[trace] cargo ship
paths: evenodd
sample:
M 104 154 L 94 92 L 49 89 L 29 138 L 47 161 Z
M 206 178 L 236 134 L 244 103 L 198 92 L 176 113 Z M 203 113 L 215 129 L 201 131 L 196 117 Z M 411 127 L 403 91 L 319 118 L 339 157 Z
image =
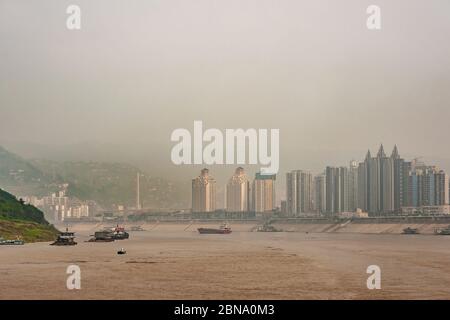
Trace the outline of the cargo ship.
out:
M 86 242 L 113 242 L 114 240 L 112 231 L 108 230 L 103 230 L 105 231 L 96 231 L 91 239 Z
M 124 227 L 119 227 L 119 225 L 117 225 L 112 231 L 112 238 L 115 240 L 122 240 L 130 238 L 128 232 L 126 232 Z
M 49 245 L 63 246 L 70 246 L 77 245 L 77 242 L 75 242 L 75 234 L 74 232 L 70 232 L 69 233 L 68 228 L 66 228 L 66 231 L 59 234 L 58 237 L 55 242 L 54 242 Z
M 225 223 L 218 228 L 198 228 L 198 232 L 201 234 L 230 234 L 232 231 L 230 227 Z

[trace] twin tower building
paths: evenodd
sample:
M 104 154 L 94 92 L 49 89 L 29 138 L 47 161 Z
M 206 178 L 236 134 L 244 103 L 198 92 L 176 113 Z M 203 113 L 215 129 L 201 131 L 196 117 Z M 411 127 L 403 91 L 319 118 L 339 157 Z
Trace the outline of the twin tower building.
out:
M 252 184 L 250 182 L 242 167 L 238 167 L 233 175 L 228 182 L 226 188 L 225 204 L 227 212 L 256 212 L 260 213 L 273 211 L 275 208 L 275 175 L 262 175 L 257 173 Z M 198 213 L 213 212 L 216 210 L 216 181 L 209 173 L 209 169 L 203 169 L 198 177 L 192 180 L 192 212 Z

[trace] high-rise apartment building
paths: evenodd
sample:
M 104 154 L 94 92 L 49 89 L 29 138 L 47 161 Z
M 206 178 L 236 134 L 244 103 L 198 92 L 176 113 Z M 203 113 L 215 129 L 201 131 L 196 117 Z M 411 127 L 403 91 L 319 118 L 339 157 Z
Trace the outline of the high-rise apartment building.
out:
M 441 170 L 435 174 L 436 192 L 436 196 L 435 194 L 436 200 L 435 199 L 436 205 L 445 205 L 450 204 L 449 193 L 449 177 L 445 172 Z
M 295 170 L 290 172 L 286 174 L 287 200 L 287 213 L 291 216 L 295 216 L 300 214 L 309 213 L 313 212 L 313 184 L 312 173 L 300 170 Z
M 326 167 L 326 212 L 329 214 L 334 214 L 348 211 L 348 168 L 344 167 Z
M 394 182 L 394 212 L 400 212 L 400 208 L 407 205 L 408 183 L 408 178 L 409 172 L 411 168 L 411 163 L 406 161 L 399 156 L 398 150 L 396 145 L 395 145 L 391 155 L 392 160 L 393 158 Z
M 418 166 L 409 173 L 408 190 L 408 197 L 409 201 L 407 206 L 411 207 L 432 206 L 440 206 L 449 204 L 449 177 L 445 172 L 434 167 Z
M 230 179 L 227 185 L 226 190 L 226 210 L 229 212 L 244 212 L 249 211 L 250 207 L 250 184 L 247 176 L 244 171 L 243 167 L 238 167 L 235 171 L 234 175 Z
M 317 213 L 321 214 L 326 212 L 326 177 L 325 173 L 320 175 L 314 177 L 314 196 L 313 200 L 314 206 L 314 211 Z
M 381 212 L 389 213 L 394 212 L 394 200 L 395 196 L 394 191 L 394 159 L 390 157 L 385 157 L 380 160 L 381 166 L 380 175 L 381 173 L 380 186 L 380 194 L 381 198 L 380 202 L 381 206 L 380 209 Z
M 352 212 L 356 211 L 358 207 L 358 165 L 356 161 L 352 160 L 350 163 L 348 173 L 348 210 Z
M 423 179 L 423 174 L 422 170 L 418 169 L 413 171 L 412 170 L 409 174 L 408 183 L 408 207 L 417 207 L 421 206 L 423 202 L 422 199 L 423 191 L 422 193 Z
M 216 182 L 214 178 L 209 175 L 209 170 L 205 168 L 201 170 L 201 174 L 196 178 L 192 180 L 192 212 L 212 212 L 216 210 Z
M 359 164 L 358 169 L 358 207 L 371 213 L 391 213 L 399 209 L 403 201 L 404 183 L 404 178 L 403 161 L 398 154 L 398 148 L 394 147 L 391 157 L 387 157 L 384 151 L 383 145 L 381 145 L 376 157 L 372 157 L 368 150 L 364 163 Z
M 404 161 L 404 159 L 401 165 L 402 166 L 401 170 L 402 170 L 401 182 L 402 180 L 401 193 L 400 208 L 403 207 L 407 206 L 409 201 L 408 194 L 409 184 L 408 186 L 409 178 L 409 174 L 411 170 L 411 165 L 412 165 L 410 161 Z
M 436 182 L 435 180 L 436 176 L 436 172 L 435 168 L 428 168 L 423 171 L 422 188 L 422 203 L 419 205 L 426 206 L 432 206 L 436 205 Z
M 358 191 L 357 206 L 364 211 L 368 211 L 369 205 L 369 189 L 368 187 L 370 182 L 369 179 L 368 165 L 368 161 L 371 157 L 370 151 L 368 151 L 364 162 L 359 163 L 358 168 Z
M 260 213 L 273 211 L 276 207 L 275 196 L 275 183 L 276 175 L 264 175 L 257 173 L 253 182 L 252 191 L 252 208 L 254 212 Z

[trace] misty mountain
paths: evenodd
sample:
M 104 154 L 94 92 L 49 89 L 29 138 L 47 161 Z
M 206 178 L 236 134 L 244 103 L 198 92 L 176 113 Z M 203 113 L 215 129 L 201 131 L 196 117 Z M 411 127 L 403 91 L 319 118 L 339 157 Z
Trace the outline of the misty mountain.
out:
M 69 183 L 68 195 L 83 200 L 94 200 L 107 209 L 115 205 L 136 206 L 137 173 L 141 173 L 140 184 L 140 196 L 142 206 L 148 208 L 185 208 L 190 204 L 176 184 L 161 178 L 152 176 L 132 165 L 121 163 L 117 163 L 86 161 L 57 161 L 42 159 L 25 159 L 0 147 L 0 187 L 16 195 L 31 195 L 44 196 L 56 191 L 62 183 Z
M 84 200 L 94 200 L 104 207 L 110 207 L 114 205 L 136 206 L 137 174 L 140 173 L 140 197 L 142 206 L 148 208 L 178 208 L 188 206 L 183 201 L 179 201 L 181 194 L 176 185 L 162 178 L 150 176 L 136 167 L 125 163 L 89 162 L 84 162 L 80 161 L 74 162 L 59 162 L 47 160 L 31 160 L 31 163 L 47 175 L 54 175 L 69 183 L 68 195 Z
M 50 192 L 56 188 L 58 183 L 60 180 L 58 176 L 51 177 L 47 175 L 28 161 L 17 155 L 12 153 L 0 146 L 0 187 L 4 188 L 13 193 L 21 195 L 28 194 L 33 194 L 41 196 Z
M 41 183 L 47 181 L 47 177 L 38 169 L 32 165 L 24 159 L 8 151 L 0 146 L 0 178 L 4 183 L 8 182 L 12 184 L 27 183 Z

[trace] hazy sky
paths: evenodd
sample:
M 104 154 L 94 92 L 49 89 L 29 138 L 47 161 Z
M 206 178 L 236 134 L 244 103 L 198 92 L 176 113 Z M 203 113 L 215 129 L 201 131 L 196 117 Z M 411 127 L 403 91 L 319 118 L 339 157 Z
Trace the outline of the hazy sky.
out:
M 388 0 L 303 1 L 295 0 L 175 0 L 116 1 L 108 0 L 36 1 L 0 0 L 0 142 L 10 147 L 37 144 L 44 149 L 64 150 L 64 146 L 79 146 L 75 155 L 83 144 L 89 152 L 85 157 L 103 155 L 107 159 L 133 162 L 161 173 L 171 169 L 173 174 L 192 176 L 199 168 L 174 167 L 170 161 L 170 133 L 177 128 L 192 128 L 194 120 L 202 120 L 207 128 L 280 128 L 281 170 L 309 169 L 317 172 L 326 165 L 345 165 L 351 158 L 362 159 L 368 147 L 374 151 L 381 141 L 389 153 L 396 142 L 403 156 L 426 156 L 450 165 L 449 130 L 450 96 L 450 0 Z M 82 11 L 81 31 L 66 30 L 66 9 L 69 4 L 78 4 Z M 366 28 L 366 8 L 372 4 L 381 6 L 382 30 L 372 32 Z

